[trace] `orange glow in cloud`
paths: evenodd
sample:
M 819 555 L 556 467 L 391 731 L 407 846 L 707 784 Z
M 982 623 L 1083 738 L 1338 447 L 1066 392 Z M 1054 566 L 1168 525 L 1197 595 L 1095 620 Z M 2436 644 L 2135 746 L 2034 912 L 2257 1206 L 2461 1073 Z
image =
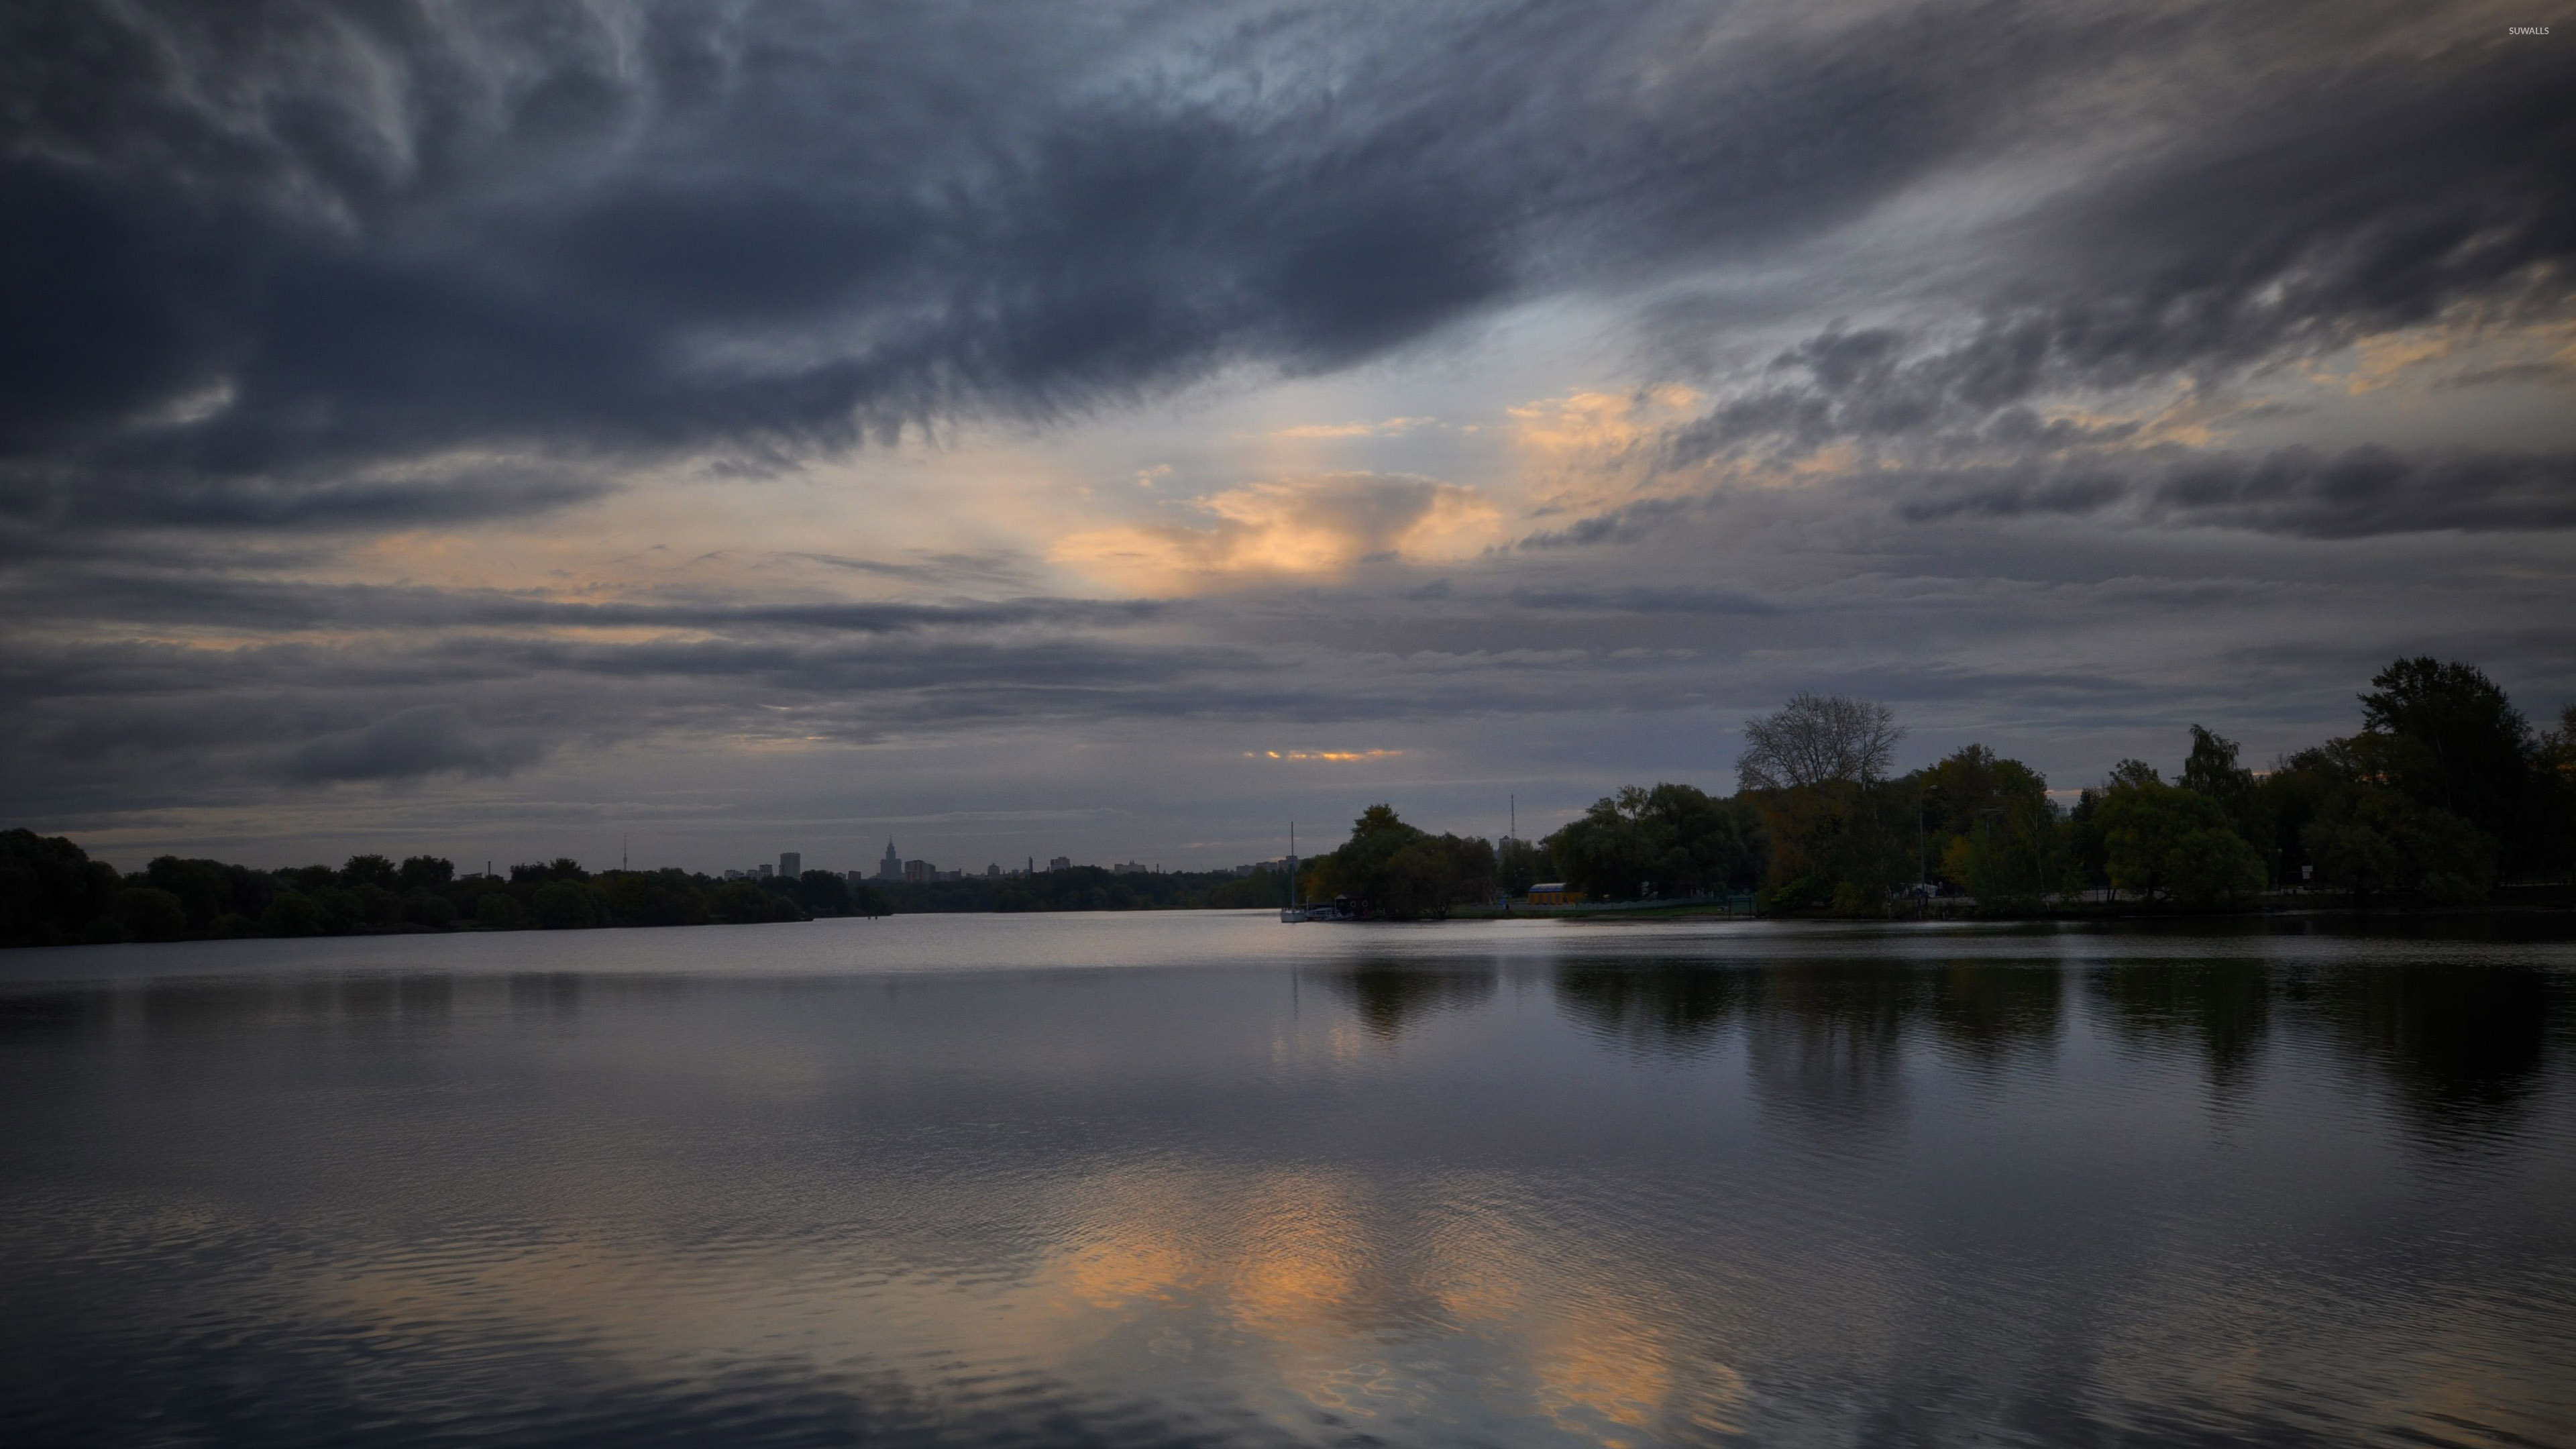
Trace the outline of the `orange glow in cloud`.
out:
M 1701 396 L 1685 386 L 1667 385 L 1628 395 L 1586 390 L 1508 408 L 1514 444 L 1527 453 L 1556 458 L 1596 455 L 1621 451 L 1679 421 Z
M 1399 749 L 1372 749 L 1360 751 L 1323 751 L 1289 750 L 1246 751 L 1243 756 L 1248 759 L 1268 758 L 1273 760 L 1334 762 L 1339 763 L 1371 761 L 1399 757 L 1407 753 Z
M 1358 422 L 1331 424 L 1302 424 L 1271 430 L 1258 436 L 1276 439 L 1312 440 L 1328 440 L 1380 436 L 1396 436 L 1438 420 L 1430 417 L 1393 417 L 1377 422 Z
M 1068 535 L 1055 545 L 1050 558 L 1113 587 L 1153 593 L 1185 593 L 1246 581 L 1337 576 L 1365 560 L 1440 561 L 1471 556 L 1501 537 L 1501 514 L 1472 489 L 1439 480 L 1408 475 L 1349 473 L 1252 484 L 1190 503 L 1199 520 L 1185 523 L 1144 523 L 1089 530 Z

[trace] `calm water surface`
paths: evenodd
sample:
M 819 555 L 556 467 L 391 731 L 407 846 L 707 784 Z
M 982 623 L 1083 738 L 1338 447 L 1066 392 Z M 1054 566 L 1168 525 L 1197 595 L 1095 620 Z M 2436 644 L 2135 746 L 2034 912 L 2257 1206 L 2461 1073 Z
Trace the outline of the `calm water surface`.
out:
M 2221 932 L 1545 923 L 1286 927 L 1259 915 L 931 917 L 770 927 L 84 949 L 0 955 L 0 1439 L 36 1443 L 1772 1444 L 2576 1444 L 2576 948 L 2560 933 L 2473 923 L 2387 934 L 2317 923 Z

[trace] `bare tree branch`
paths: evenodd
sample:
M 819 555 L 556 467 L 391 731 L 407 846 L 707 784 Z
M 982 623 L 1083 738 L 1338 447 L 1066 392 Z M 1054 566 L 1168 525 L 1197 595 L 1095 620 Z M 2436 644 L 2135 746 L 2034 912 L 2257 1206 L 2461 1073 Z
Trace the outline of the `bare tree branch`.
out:
M 1905 733 L 1888 706 L 1842 696 L 1799 692 L 1776 714 L 1747 720 L 1744 729 L 1747 746 L 1737 762 L 1740 789 L 1778 789 L 1837 780 L 1870 782 L 1883 778 L 1892 766 L 1895 746 Z

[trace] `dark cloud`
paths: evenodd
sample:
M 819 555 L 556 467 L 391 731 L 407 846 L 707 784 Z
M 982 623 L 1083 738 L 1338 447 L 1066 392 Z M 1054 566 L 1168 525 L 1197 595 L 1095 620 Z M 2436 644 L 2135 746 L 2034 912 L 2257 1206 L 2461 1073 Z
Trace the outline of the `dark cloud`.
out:
M 2095 513 L 2129 500 L 2134 490 L 2131 481 L 2108 469 L 2053 473 L 2042 467 L 2028 465 L 1994 469 L 1964 470 L 1945 476 L 1908 478 L 1907 491 L 1913 494 L 1898 505 L 1901 516 L 1913 522 L 1930 522 L 1967 516 L 1986 519 L 2017 518 L 2032 515 L 2081 515 Z
M 1581 518 L 1563 527 L 1538 530 L 1515 541 L 1518 548 L 1538 550 L 1573 548 L 1613 542 L 1633 542 L 1650 535 L 1659 525 L 1666 525 L 1689 513 L 1694 506 L 1694 499 L 1652 498 L 1641 500 Z
M 996 631 L 1030 627 L 1059 629 L 1144 622 L 1169 612 L 1170 604 L 1153 600 L 1098 600 L 1034 597 L 937 602 L 841 601 L 744 603 L 738 600 L 632 600 L 592 603 L 516 591 L 316 583 L 242 578 L 223 573 L 149 571 L 89 566 L 53 571 L 27 571 L 0 584 L 0 597 L 63 622 L 86 621 L 268 630 L 641 629 L 775 635 L 808 633 L 878 635 L 915 632 Z
M 2576 250 L 2576 194 L 2552 179 L 2576 167 L 2576 107 L 2553 58 L 2468 21 L 2412 28 L 2391 11 L 2353 12 L 2374 45 L 2304 44 L 2271 28 L 2297 22 L 2288 11 L 2220 20 L 2212 9 L 2139 14 L 2135 36 L 2175 63 L 2206 61 L 2198 82 L 2165 70 L 2137 95 L 2146 139 L 2097 138 L 2109 158 L 2091 177 L 1978 229 L 1991 264 L 1967 264 L 1966 306 L 1923 325 L 1829 326 L 1747 374 L 1721 377 L 1721 398 L 1699 419 L 1660 438 L 1655 462 L 1672 469 L 1721 460 L 1792 460 L 1855 445 L 1870 464 L 1950 473 L 1939 498 L 1908 505 L 1913 517 L 2093 512 L 2136 490 L 2134 461 L 2085 462 L 2079 455 L 2133 443 L 2143 423 L 2048 414 L 2041 404 L 2177 388 L 2207 400 L 2380 332 L 2429 325 L 2460 345 L 2567 317 L 2567 267 Z M 2383 450 L 2314 466 L 2289 456 L 2255 468 L 2292 507 L 2221 510 L 2189 503 L 2193 484 L 2177 477 L 2154 516 L 2323 535 L 2450 527 L 2554 526 L 2553 458 L 2391 457 Z M 2468 370 L 2438 386 L 2559 380 L 2556 363 L 2525 361 Z M 2247 465 L 2216 456 L 2180 470 L 2226 477 Z M 2456 508 L 2421 492 L 2448 478 L 2469 502 Z M 2232 411 L 2237 423 L 2289 410 L 2277 402 Z M 2339 469 L 2340 483 L 2280 481 Z
M 2365 445 L 2331 454 L 2305 448 L 2283 449 L 2258 458 L 2212 457 L 2175 466 L 2156 487 L 2147 504 L 2150 516 L 2190 523 L 2326 538 L 2431 530 L 2524 530 L 2576 528 L 2576 454 L 2514 455 L 2475 452 L 2411 453 Z
M 1778 613 L 1778 606 L 1741 591 L 1696 587 L 1630 587 L 1617 589 L 1516 589 L 1508 596 L 1513 604 L 1531 610 L 1633 614 L 1674 614 L 1712 616 L 1745 616 Z
M 2555 180 L 2576 166 L 2576 114 L 2560 59 L 2506 38 L 2471 16 L 2408 33 L 2391 12 L 2359 11 L 2387 29 L 2347 54 L 2331 42 L 2279 67 L 2210 116 L 2186 140 L 2109 169 L 2046 218 L 2023 259 L 2035 268 L 2015 290 L 2059 293 L 2032 309 L 2052 352 L 2083 376 L 2121 381 L 2145 373 L 2255 362 L 2289 348 L 2324 351 L 2364 333 L 2432 321 L 2455 303 L 2485 302 L 2490 318 L 2558 313 L 2565 305 L 2564 280 L 2555 275 L 2576 248 L 2576 195 Z M 2306 18 L 2280 11 L 2276 21 L 2307 34 Z
M 0 184 L 0 259 L 14 283 L 0 300 L 18 368 L 1 380 L 0 448 L 92 472 L 300 478 L 315 470 L 472 445 L 572 454 L 711 446 L 829 448 L 973 409 L 1045 414 L 1251 357 L 1309 370 L 1372 354 L 1510 289 L 1514 271 L 1492 181 L 1441 159 L 1473 116 L 1437 123 L 1425 97 L 1327 124 L 1132 87 L 1085 95 L 1078 65 L 1049 87 L 1014 88 L 1003 37 L 952 35 L 937 17 L 890 11 L 879 26 L 833 25 L 798 7 L 759 7 L 736 21 L 686 9 L 638 11 L 646 52 L 721 58 L 680 83 L 603 68 L 604 34 L 513 23 L 509 10 L 385 7 L 352 24 L 299 5 L 237 31 L 194 14 L 57 6 L 25 23 L 17 72 L 29 88 Z M 1028 14 L 1016 53 L 1029 62 L 1076 23 Z M 943 135 L 923 129 L 962 106 L 983 122 Z M 181 399 L 213 393 L 201 417 L 166 417 Z M 12 492 L 53 484 L 21 463 Z
M 16 7 L 8 39 L 12 107 L 0 180 L 0 323 L 14 339 L 0 390 L 0 488 L 54 498 L 103 473 L 198 497 L 205 522 L 336 523 L 401 502 L 379 488 L 301 513 L 206 482 L 248 476 L 329 493 L 343 469 L 471 446 L 578 459 L 607 451 L 828 449 L 967 412 L 1047 416 L 1251 361 L 1296 372 L 1344 367 L 1512 299 L 1725 260 L 1850 222 L 1906 188 L 2027 144 L 2031 126 L 2089 121 L 2121 160 L 1999 234 L 1976 340 L 1892 374 L 1883 333 L 1835 333 L 1802 354 L 1824 400 L 1743 403 L 1711 427 L 1875 431 L 1919 425 L 1942 405 L 2000 409 L 2055 377 L 2115 379 L 2249 361 L 2478 298 L 2542 306 L 2531 279 L 2576 244 L 2576 207 L 2554 179 L 2576 165 L 2576 112 L 2550 59 L 2436 32 L 2416 45 L 2373 46 L 2411 12 L 2365 5 L 2340 14 L 2333 33 L 2219 7 L 1885 6 L 1830 22 L 1652 5 L 1066 13 L 1042 7 L 745 8 L 285 5 Z M 2127 117 L 2104 107 L 2095 74 L 2163 59 Z M 2250 91 L 2185 67 L 2275 45 L 2281 53 Z M 532 481 L 538 506 L 579 494 Z
M 530 733 L 497 734 L 480 729 L 459 708 L 426 705 L 410 708 L 356 730 L 315 739 L 295 749 L 285 762 L 288 778 L 306 782 L 398 780 L 453 771 L 469 775 L 504 775 L 535 761 L 546 751 L 542 739 Z
M 2143 459 L 2124 465 L 2092 463 L 2057 469 L 2036 465 L 1910 476 L 1892 486 L 1904 495 L 1900 515 L 1917 523 L 1965 517 L 1999 519 L 2038 515 L 2077 516 L 2120 510 L 2144 521 L 2329 539 L 2441 531 L 2526 531 L 2576 528 L 2576 455 L 2400 450 L 2368 445 L 2330 453 L 2298 446 L 2252 456 L 2203 454 L 2155 468 Z

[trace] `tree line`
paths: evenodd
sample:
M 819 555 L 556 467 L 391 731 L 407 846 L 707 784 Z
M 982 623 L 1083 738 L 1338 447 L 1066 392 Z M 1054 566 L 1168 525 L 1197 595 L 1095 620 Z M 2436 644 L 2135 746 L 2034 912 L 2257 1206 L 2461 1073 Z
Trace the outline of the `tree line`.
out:
M 920 912 L 1178 909 L 1277 905 L 1287 894 L 1287 879 L 1275 871 L 1124 873 L 1084 866 L 1027 877 L 987 878 L 883 888 L 817 869 L 792 879 L 724 880 L 676 869 L 588 871 L 572 858 L 511 866 L 507 877 L 458 877 L 451 861 L 433 856 L 352 855 L 343 865 L 264 870 L 207 859 L 158 856 L 139 872 L 121 873 L 65 838 L 0 830 L 0 946 L 451 931 L 742 924 Z
M 2331 890 L 2362 904 L 2400 900 L 2452 906 L 2485 900 L 2507 882 L 2565 881 L 2576 867 L 2576 705 L 2564 709 L 2554 728 L 2536 728 L 2478 667 L 2421 657 L 2397 660 L 2370 680 L 2355 733 L 2286 754 L 2261 771 L 2245 764 L 2238 745 L 2195 723 L 2181 772 L 2171 779 L 2131 758 L 2061 807 L 2039 771 L 1975 743 L 1910 774 L 1890 773 L 1902 729 L 1885 705 L 1804 693 L 1773 714 L 1748 721 L 1735 794 L 1721 800 L 1683 783 L 1626 788 L 1501 866 L 1502 885 L 1514 890 L 1544 876 L 1610 900 L 1753 890 L 1766 911 L 1880 915 L 1920 891 L 1972 897 L 1981 909 L 2012 914 L 2091 890 L 2138 902 L 2206 910 L 2242 904 L 2270 888 Z
M 1283 874 L 1263 868 L 1242 876 L 1230 871 L 1115 872 L 1101 867 L 1076 866 L 1029 875 L 998 877 L 966 877 L 959 880 L 910 884 L 885 893 L 892 913 L 1103 911 L 1270 907 L 1283 902 L 1288 886 Z
M 1536 843 L 1430 834 L 1375 804 L 1336 850 L 1303 863 L 1300 886 L 1307 899 L 1346 898 L 1365 914 L 1400 919 L 1435 917 L 1552 879 L 1612 901 L 1751 892 L 1766 911 L 1885 915 L 1919 890 L 1971 897 L 1982 911 L 2017 914 L 2086 890 L 2193 909 L 2227 908 L 2271 888 L 2309 886 L 2372 902 L 2477 903 L 2509 881 L 2564 881 L 2576 866 L 2576 705 L 2540 729 L 2476 666 L 2426 657 L 2398 660 L 2370 680 L 2357 731 L 2249 768 L 2236 743 L 2194 724 L 2182 770 L 2169 781 L 2144 761 L 2124 760 L 2062 808 L 2039 771 L 1975 743 L 1910 774 L 1891 773 L 1903 729 L 1883 704 L 1807 692 L 1747 725 L 1734 794 L 1720 797 L 1683 782 L 1625 787 Z M 66 839 L 0 831 L 0 945 L 389 932 L 749 923 L 906 912 L 1172 909 L 1277 906 L 1289 883 L 1276 872 L 1114 873 L 1097 867 L 881 889 L 817 869 L 793 879 L 723 881 L 679 870 L 589 872 L 569 858 L 461 879 L 443 857 L 354 855 L 342 865 L 271 870 L 165 855 L 123 874 Z
M 445 931 L 746 923 L 805 920 L 821 915 L 885 914 L 885 902 L 874 891 L 853 891 L 840 876 L 813 870 L 794 880 L 723 881 L 678 870 L 589 872 L 571 858 L 512 866 L 507 877 L 458 877 L 450 860 L 432 856 L 354 855 L 338 868 L 323 865 L 271 870 L 164 854 L 140 871 L 122 874 L 66 839 L 15 829 L 0 833 L 0 945 L 34 945 Z

